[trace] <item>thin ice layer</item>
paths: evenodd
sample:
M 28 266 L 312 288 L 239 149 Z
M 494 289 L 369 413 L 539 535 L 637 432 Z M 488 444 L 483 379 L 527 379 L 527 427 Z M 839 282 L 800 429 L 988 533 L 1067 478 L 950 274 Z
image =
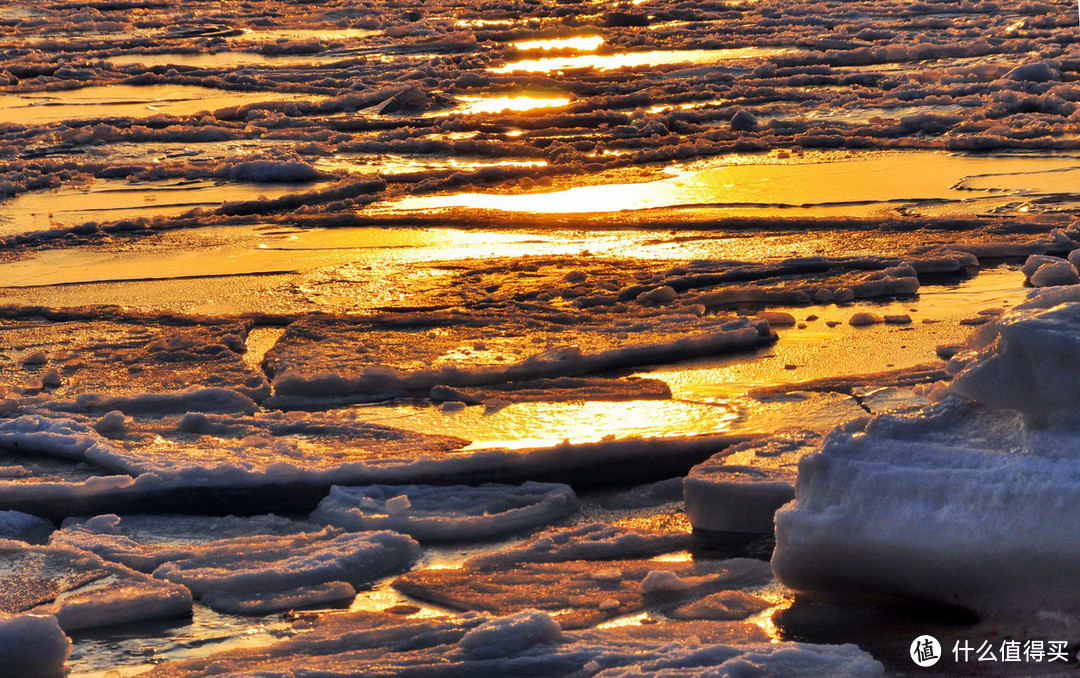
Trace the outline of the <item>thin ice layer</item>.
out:
M 580 503 L 570 486 L 560 484 L 527 482 L 519 486 L 490 483 L 474 487 L 461 485 L 446 487 L 415 485 L 373 485 L 358 487 L 334 486 L 311 516 L 313 521 L 355 531 L 372 530 L 391 530 L 408 534 L 420 541 L 466 541 L 486 539 L 551 523 L 575 512 Z

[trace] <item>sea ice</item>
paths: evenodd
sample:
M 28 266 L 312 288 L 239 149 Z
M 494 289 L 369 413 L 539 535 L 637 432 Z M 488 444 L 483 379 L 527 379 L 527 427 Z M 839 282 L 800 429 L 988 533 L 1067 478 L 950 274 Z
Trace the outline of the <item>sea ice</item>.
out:
M 54 616 L 25 614 L 13 615 L 0 612 L 0 656 L 3 662 L 3 673 L 9 678 L 57 678 L 67 675 L 65 663 L 71 652 L 71 643 L 62 630 Z
M 643 560 L 577 561 L 521 563 L 499 570 L 465 568 L 461 569 L 428 569 L 412 571 L 395 580 L 393 586 L 400 591 L 417 598 L 453 608 L 506 614 L 532 608 L 550 611 L 564 629 L 591 626 L 615 616 L 639 611 L 648 606 L 672 607 L 680 605 L 697 596 L 722 590 L 749 588 L 767 583 L 771 578 L 767 564 L 757 560 L 736 559 L 723 561 L 676 562 Z
M 55 616 L 62 628 L 68 631 L 191 614 L 192 596 L 184 587 L 158 580 L 115 563 L 110 563 L 89 552 L 66 548 L 29 546 L 20 542 L 0 541 L 0 612 L 12 613 L 25 612 Z
M 580 504 L 569 485 L 527 482 L 519 486 L 488 484 L 477 486 L 374 485 L 357 487 L 334 486 L 310 517 L 313 521 L 355 531 L 372 530 L 390 530 L 407 534 L 422 542 L 443 541 L 466 541 L 486 539 L 551 523 L 575 512 Z
M 776 510 L 795 497 L 794 487 L 798 461 L 820 442 L 820 434 L 807 431 L 790 431 L 773 434 L 761 439 L 735 445 L 724 453 L 694 467 L 684 480 L 683 489 L 687 515 L 695 530 L 717 533 L 768 534 L 773 532 L 773 516 Z
M 634 676 L 759 676 L 763 678 L 787 678 L 793 676 L 829 676 L 833 678 L 877 678 L 883 675 L 882 665 L 853 645 L 830 646 L 788 642 L 767 643 L 747 628 L 720 622 L 679 622 L 576 632 L 561 629 L 549 615 L 533 609 L 495 618 L 472 614 L 421 620 L 405 620 L 391 615 L 362 612 L 325 616 L 308 631 L 266 647 L 229 651 L 208 657 L 160 664 L 147 674 L 147 678 L 187 678 L 212 673 L 223 678 L 270 674 L 291 678 L 315 672 L 330 675 L 447 675 L 506 676 L 512 675 L 629 677 Z
M 464 567 L 474 569 L 498 569 L 522 563 L 559 562 L 578 560 L 623 560 L 631 558 L 652 556 L 689 547 L 690 539 L 687 534 L 679 532 L 643 532 L 630 530 L 600 523 L 588 523 L 580 526 L 545 530 L 519 545 L 473 557 L 464 562 Z
M 1073 516 L 1080 505 L 1080 468 L 1075 459 L 1077 392 L 1075 365 L 1080 327 L 1080 304 L 1051 305 L 1066 294 L 1049 290 L 983 327 L 949 365 L 955 382 L 931 394 L 936 402 L 915 414 L 888 414 L 838 429 L 826 438 L 820 452 L 802 459 L 794 500 L 776 514 L 777 547 L 772 562 L 778 579 L 797 591 L 818 596 L 900 595 L 966 607 L 985 614 L 1023 616 L 1042 611 L 1077 613 L 1080 609 L 1075 569 L 1070 564 L 1077 546 Z

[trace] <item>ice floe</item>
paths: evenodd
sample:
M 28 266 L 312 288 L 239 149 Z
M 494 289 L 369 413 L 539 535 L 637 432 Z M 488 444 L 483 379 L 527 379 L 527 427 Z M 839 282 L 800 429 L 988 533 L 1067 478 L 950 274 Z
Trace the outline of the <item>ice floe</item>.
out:
M 66 675 L 65 663 L 71 652 L 71 642 L 64 634 L 54 616 L 0 613 L 0 657 L 3 657 L 5 675 L 11 678 L 53 678 Z
M 779 579 L 796 590 L 820 596 L 899 595 L 963 606 L 985 614 L 1020 617 L 1042 611 L 1076 613 L 1080 602 L 1074 594 L 1076 581 L 1069 563 L 1075 540 L 1068 517 L 1077 503 L 1077 468 L 1072 451 L 1076 424 L 1073 369 L 1080 322 L 1076 303 L 1054 304 L 1076 294 L 1069 287 L 1040 295 L 983 327 L 948 367 L 955 376 L 952 386 L 939 388 L 932 394 L 936 402 L 916 414 L 885 415 L 832 432 L 825 440 L 820 453 L 807 456 L 800 464 L 795 500 L 776 514 L 777 549 L 772 562 Z
M 551 523 L 575 512 L 580 504 L 569 485 L 528 482 L 519 486 L 488 484 L 472 487 L 467 486 L 373 485 L 357 487 L 334 486 L 310 517 L 313 521 L 354 531 L 371 530 L 390 530 L 407 534 L 422 542 L 435 541 L 469 541 L 486 539 Z
M 191 594 L 182 586 L 156 579 L 118 564 L 107 562 L 92 553 L 70 548 L 29 546 L 20 542 L 5 541 L 0 544 L 0 579 L 4 584 L 0 589 L 0 611 L 8 613 L 28 613 L 54 615 L 62 627 L 67 631 L 188 615 L 192 608 Z

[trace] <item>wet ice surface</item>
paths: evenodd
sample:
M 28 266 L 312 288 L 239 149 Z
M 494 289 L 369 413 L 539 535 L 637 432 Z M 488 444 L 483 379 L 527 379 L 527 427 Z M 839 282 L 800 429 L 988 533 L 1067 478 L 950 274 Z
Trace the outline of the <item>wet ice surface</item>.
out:
M 868 427 L 868 442 L 894 468 L 911 461 L 889 452 L 912 415 L 927 446 L 952 445 L 913 413 L 937 401 L 955 370 L 944 364 L 979 326 L 992 327 L 1034 284 L 1075 283 L 1078 244 L 1075 7 L 893 4 L 536 3 L 513 10 L 409 2 L 377 8 L 337 1 L 299 5 L 271 0 L 227 7 L 44 3 L 0 8 L 0 509 L 86 515 L 53 534 L 52 540 L 94 552 L 30 575 L 23 557 L 2 562 L 74 637 L 74 674 L 125 676 L 163 661 L 194 660 L 158 668 L 159 676 L 202 672 L 201 658 L 227 648 L 233 673 L 392 670 L 379 658 L 406 636 L 435 639 L 396 654 L 418 671 L 451 663 L 517 673 L 523 659 L 552 674 L 654 673 L 662 667 L 693 676 L 702 664 L 760 668 L 764 675 L 875 675 L 881 668 L 857 649 L 789 645 L 786 641 L 856 642 L 901 675 L 913 631 L 991 637 L 962 613 L 797 600 L 761 561 L 769 558 L 773 510 L 798 482 L 797 462 L 825 436 L 863 495 L 893 508 L 867 512 L 895 538 L 909 512 L 905 485 L 869 491 L 836 426 Z M 876 576 L 812 577 L 814 551 L 842 547 L 843 519 L 797 504 L 783 536 L 784 583 L 825 596 L 865 586 L 983 609 L 968 570 L 876 567 Z M 1003 418 L 1001 439 L 972 457 L 984 482 L 960 483 L 981 497 L 1003 472 L 990 462 L 1011 451 L 1016 427 L 1037 439 L 1060 434 Z M 1066 459 L 1027 474 L 1040 479 L 1016 529 L 1035 534 L 1041 510 L 1068 493 L 1052 481 L 1071 477 Z M 27 624 L 50 671 L 67 654 L 50 619 L 0 618 L 0 652 Z M 51 523 L 5 512 L 0 534 L 45 544 Z M 1075 406 L 1070 398 L 995 396 L 995 406 L 1038 404 L 1056 426 Z M 986 381 L 1024 361 L 969 372 L 956 387 L 987 401 Z M 989 560 L 1029 601 L 1045 594 L 1008 561 Z M 173 614 L 191 602 L 192 617 L 74 632 L 81 625 Z M 155 516 L 154 512 L 290 512 L 288 517 Z M 800 550 L 791 535 L 823 523 L 820 541 Z M 540 497 L 529 480 L 575 485 Z M 307 521 L 311 510 L 342 526 L 325 532 Z M 977 524 L 978 509 L 954 506 L 948 515 Z M 1069 361 L 1044 341 L 1038 359 Z M 402 529 L 426 544 L 368 529 Z M 973 674 L 1001 673 L 989 666 L 950 667 Z M 919 572 L 919 586 L 905 584 L 905 571 Z

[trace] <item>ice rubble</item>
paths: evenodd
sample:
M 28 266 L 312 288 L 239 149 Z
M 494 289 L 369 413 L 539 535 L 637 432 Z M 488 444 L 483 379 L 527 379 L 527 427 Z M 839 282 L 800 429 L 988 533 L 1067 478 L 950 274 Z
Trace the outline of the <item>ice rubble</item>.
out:
M 0 612 L 0 656 L 3 660 L 4 675 L 10 678 L 56 678 L 67 675 L 65 663 L 71 652 L 71 643 L 53 616 L 22 614 L 18 616 Z
M 989 615 L 1024 615 L 1044 611 L 1076 613 L 1080 608 L 1074 562 L 1077 538 L 1073 517 L 1080 502 L 1080 469 L 1075 458 L 1078 389 L 1074 366 L 1079 358 L 1080 312 L 1077 288 L 1050 288 L 976 332 L 968 348 L 949 363 L 955 383 L 935 390 L 936 403 L 913 415 L 885 415 L 835 431 L 825 439 L 821 451 L 801 461 L 795 501 L 776 513 L 777 548 L 772 563 L 778 579 L 798 591 L 821 596 L 899 595 L 963 606 Z
M 147 674 L 148 678 L 180 678 L 211 673 L 227 678 L 266 673 L 295 677 L 308 672 L 375 675 L 448 675 L 504 676 L 521 674 L 598 676 L 605 678 L 640 676 L 695 676 L 704 674 L 732 677 L 748 673 L 766 678 L 805 675 L 828 675 L 837 678 L 872 678 L 883 675 L 882 665 L 853 645 L 828 646 L 793 643 L 746 642 L 732 626 L 680 628 L 679 641 L 635 631 L 651 631 L 645 626 L 577 632 L 561 630 L 549 615 L 533 609 L 497 618 L 468 614 L 460 617 L 407 621 L 386 614 L 354 613 L 325 617 L 309 631 L 265 648 L 232 651 L 205 658 L 162 664 Z M 715 630 L 727 639 L 709 640 L 709 631 Z
M 312 521 L 354 531 L 371 530 L 390 530 L 407 534 L 422 542 L 437 541 L 469 541 L 486 539 L 551 523 L 577 511 L 580 502 L 569 485 L 527 482 L 519 486 L 488 484 L 477 486 L 372 485 L 357 487 L 334 486 L 311 516 Z
M 461 610 L 475 610 L 506 614 L 532 608 L 550 611 L 563 628 L 585 628 L 616 616 L 640 611 L 648 606 L 677 607 L 696 597 L 722 590 L 742 589 L 761 585 L 772 579 L 766 563 L 748 559 L 682 562 L 622 559 L 602 561 L 571 560 L 558 562 L 520 563 L 498 570 L 466 568 L 458 569 L 423 569 L 410 572 L 393 581 L 394 588 L 413 597 Z
M 145 515 L 122 516 L 102 515 L 88 519 L 70 520 L 50 538 L 50 546 L 82 550 L 162 579 L 180 583 L 205 604 L 216 611 L 237 614 L 256 614 L 353 599 L 356 586 L 409 563 L 421 552 L 417 544 L 406 536 L 385 531 L 342 534 L 339 530 L 273 516 L 234 517 Z

